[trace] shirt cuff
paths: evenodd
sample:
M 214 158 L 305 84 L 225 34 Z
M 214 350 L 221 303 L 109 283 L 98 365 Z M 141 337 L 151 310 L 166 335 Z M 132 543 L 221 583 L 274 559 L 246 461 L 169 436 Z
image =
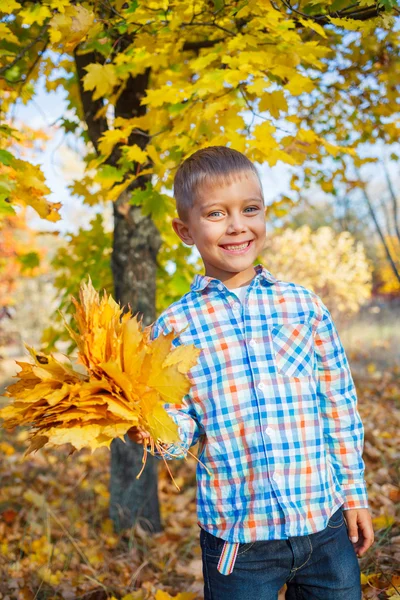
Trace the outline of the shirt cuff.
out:
M 342 489 L 345 500 L 343 506 L 344 510 L 362 508 L 369 508 L 367 491 L 365 479 L 359 481 L 355 481 L 351 484 L 342 484 Z

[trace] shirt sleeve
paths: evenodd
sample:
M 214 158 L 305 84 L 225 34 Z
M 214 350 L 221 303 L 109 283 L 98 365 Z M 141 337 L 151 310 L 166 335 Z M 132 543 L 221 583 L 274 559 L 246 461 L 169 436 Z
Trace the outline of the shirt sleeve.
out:
M 364 440 L 364 428 L 357 407 L 357 397 L 354 383 L 347 358 L 343 347 L 329 311 L 317 295 L 317 300 L 322 316 L 314 334 L 318 385 L 317 389 L 320 412 L 323 424 L 323 433 L 328 453 L 328 458 L 342 489 L 345 498 L 344 509 L 368 508 L 368 501 L 366 485 L 364 478 L 365 465 L 362 456 Z
M 196 444 L 200 436 L 204 434 L 204 430 L 198 418 L 190 391 L 182 400 L 183 406 L 170 403 L 165 403 L 163 407 L 178 427 L 178 434 L 181 440 L 181 443 L 162 444 L 163 448 L 167 452 L 164 456 L 165 460 L 178 459 L 184 459 L 187 455 L 188 449 Z M 150 340 L 156 339 L 159 335 L 163 335 L 168 328 L 162 325 L 161 317 L 153 324 L 150 335 Z M 152 453 L 150 447 L 146 447 L 146 450 L 157 458 L 162 459 L 162 455 L 156 450 Z

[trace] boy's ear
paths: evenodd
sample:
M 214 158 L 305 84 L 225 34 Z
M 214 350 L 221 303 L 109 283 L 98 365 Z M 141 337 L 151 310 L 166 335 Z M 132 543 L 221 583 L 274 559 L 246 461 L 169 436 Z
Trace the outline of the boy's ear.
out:
M 194 245 L 194 241 L 190 234 L 189 227 L 185 222 L 178 218 L 174 218 L 172 221 L 172 226 L 175 232 L 183 242 L 187 245 Z

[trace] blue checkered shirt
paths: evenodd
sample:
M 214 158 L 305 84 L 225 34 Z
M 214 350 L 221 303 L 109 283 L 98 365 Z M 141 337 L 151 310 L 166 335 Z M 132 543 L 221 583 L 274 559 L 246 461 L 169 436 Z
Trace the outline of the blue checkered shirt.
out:
M 199 442 L 197 470 L 197 508 L 198 524 L 212 534 L 230 542 L 250 542 L 260 540 L 281 539 L 318 532 L 326 527 L 330 516 L 342 505 L 346 509 L 368 507 L 362 455 L 363 445 L 363 427 L 357 408 L 357 397 L 348 362 L 330 313 L 319 296 L 298 284 L 277 280 L 263 265 L 257 264 L 243 303 L 217 278 L 196 274 L 188 293 L 168 307 L 155 322 L 151 331 L 151 339 L 172 331 L 182 332 L 172 345 L 193 344 L 201 350 L 197 364 L 187 373 L 192 386 L 182 405 L 164 404 L 165 408 L 177 425 L 182 444 L 169 444 L 170 457 L 184 458 L 189 448 Z

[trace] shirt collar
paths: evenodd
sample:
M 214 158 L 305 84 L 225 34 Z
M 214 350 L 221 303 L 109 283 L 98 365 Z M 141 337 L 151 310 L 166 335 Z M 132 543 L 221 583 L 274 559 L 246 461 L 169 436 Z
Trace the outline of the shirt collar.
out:
M 215 285 L 221 284 L 221 281 L 216 278 L 199 274 L 195 274 L 195 275 L 190 286 L 191 291 L 199 292 L 204 289 L 210 284 Z M 254 266 L 255 273 L 255 279 L 259 278 L 262 282 L 264 281 L 268 283 L 274 283 L 278 280 L 260 263 Z

